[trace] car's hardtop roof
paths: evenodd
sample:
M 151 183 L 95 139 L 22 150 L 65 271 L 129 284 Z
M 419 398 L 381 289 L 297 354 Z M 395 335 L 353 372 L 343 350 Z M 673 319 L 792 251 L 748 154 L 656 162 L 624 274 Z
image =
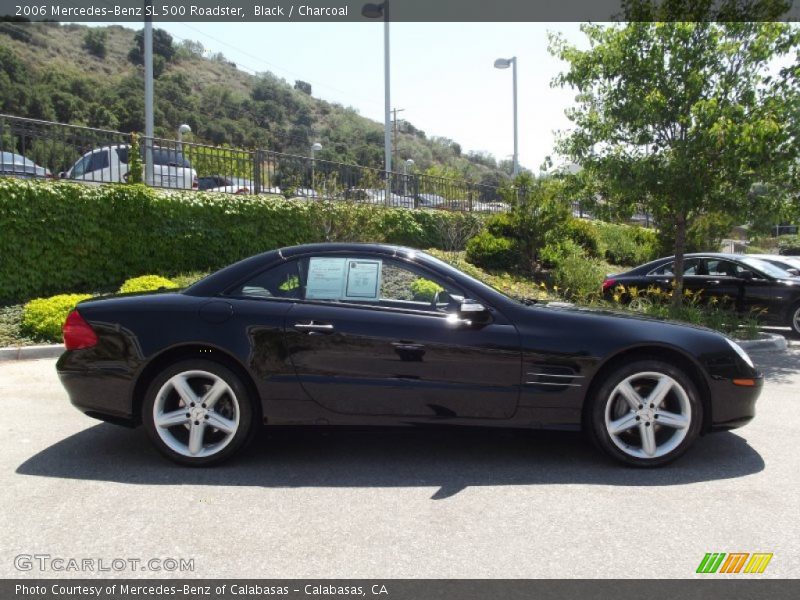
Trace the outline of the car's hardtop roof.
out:
M 381 254 L 392 257 L 397 256 L 405 257 L 422 256 L 419 251 L 406 247 L 388 244 L 368 243 L 342 243 L 328 242 L 291 246 L 269 251 L 249 257 L 221 269 L 196 283 L 185 290 L 186 294 L 196 296 L 208 296 L 217 294 L 227 289 L 249 275 L 280 261 L 297 256 L 316 253 L 332 253 L 353 254 L 366 253 Z

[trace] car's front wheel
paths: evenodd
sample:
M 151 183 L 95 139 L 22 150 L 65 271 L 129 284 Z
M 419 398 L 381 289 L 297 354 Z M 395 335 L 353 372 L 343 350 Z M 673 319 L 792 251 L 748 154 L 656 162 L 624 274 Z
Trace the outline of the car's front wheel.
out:
M 795 335 L 800 335 L 800 301 L 790 309 L 789 314 L 789 325 L 793 331 Z
M 148 434 L 160 452 L 174 461 L 187 466 L 207 466 L 227 459 L 242 447 L 248 439 L 253 426 L 253 406 L 246 387 L 237 375 L 225 366 L 207 360 L 186 360 L 175 364 L 166 369 L 151 382 L 144 400 L 142 416 Z
M 612 457 L 630 465 L 642 467 L 660 466 L 675 459 L 685 452 L 699 434 L 702 421 L 702 407 L 696 387 L 688 376 L 674 364 L 658 360 L 640 360 L 617 368 L 596 388 L 588 417 L 590 434 L 597 445 Z

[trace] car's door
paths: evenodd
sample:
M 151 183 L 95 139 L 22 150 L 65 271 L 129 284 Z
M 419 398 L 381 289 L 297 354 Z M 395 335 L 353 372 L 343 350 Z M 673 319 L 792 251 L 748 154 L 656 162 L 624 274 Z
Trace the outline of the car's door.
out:
M 743 279 L 739 278 L 740 270 L 735 262 L 724 258 L 710 257 L 704 259 L 705 265 L 705 274 L 699 287 L 702 289 L 702 299 L 707 302 L 712 302 L 720 306 L 740 310 L 743 304 Z
M 455 318 L 454 305 L 465 292 L 426 270 L 407 261 L 380 256 L 334 256 L 318 255 L 299 259 L 302 300 L 293 305 L 286 318 L 286 348 L 300 382 L 312 400 L 334 413 L 353 415 L 390 416 L 439 419 L 444 418 L 509 419 L 516 411 L 521 381 L 521 351 L 517 329 L 497 313 L 494 321 L 482 326 L 468 325 Z

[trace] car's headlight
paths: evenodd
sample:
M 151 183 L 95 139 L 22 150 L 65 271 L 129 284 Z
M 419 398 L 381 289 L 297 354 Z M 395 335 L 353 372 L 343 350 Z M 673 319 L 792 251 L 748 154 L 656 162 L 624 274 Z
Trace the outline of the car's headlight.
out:
M 743 348 L 736 343 L 732 340 L 728 338 L 725 339 L 731 347 L 738 355 L 744 362 L 752 368 L 755 368 L 754 364 L 752 360 Z

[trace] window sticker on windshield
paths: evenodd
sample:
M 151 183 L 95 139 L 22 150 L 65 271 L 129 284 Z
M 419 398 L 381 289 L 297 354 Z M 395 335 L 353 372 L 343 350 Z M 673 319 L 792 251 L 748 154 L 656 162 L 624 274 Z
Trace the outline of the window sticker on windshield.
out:
M 345 271 L 348 258 L 332 258 L 312 257 L 309 262 L 306 292 L 306 299 L 339 300 L 343 294 L 343 286 L 345 278 Z
M 382 260 L 347 259 L 345 292 L 343 298 L 347 300 L 377 301 L 379 298 L 380 280 Z

